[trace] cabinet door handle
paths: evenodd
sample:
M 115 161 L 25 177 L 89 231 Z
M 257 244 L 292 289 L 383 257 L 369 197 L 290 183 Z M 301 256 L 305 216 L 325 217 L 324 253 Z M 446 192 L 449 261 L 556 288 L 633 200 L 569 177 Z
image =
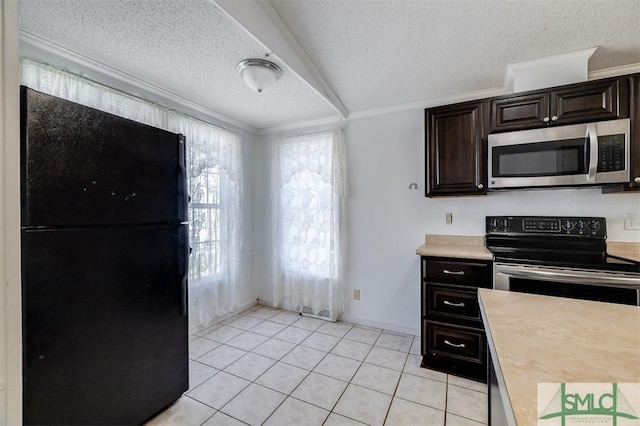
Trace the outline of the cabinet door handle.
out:
M 466 347 L 464 343 L 459 344 L 455 344 L 448 341 L 449 340 L 444 340 L 444 343 L 452 347 L 459 348 L 464 348 Z
M 543 118 L 543 122 L 548 123 L 550 120 L 548 116 Z
M 478 189 L 483 189 L 484 187 L 484 185 L 483 184 L 479 184 L 477 185 Z
M 634 177 L 634 182 L 640 184 L 640 177 L 636 177 L 635 179 Z
M 446 305 L 456 307 L 465 307 L 465 303 L 462 302 L 458 303 L 454 303 L 447 301 L 449 300 L 444 300 L 443 304 L 444 303 Z
M 551 120 L 555 122 L 556 121 L 558 120 L 558 116 L 555 116 L 555 115 L 551 117 Z
M 464 271 L 450 271 L 446 269 L 444 269 L 443 272 L 444 274 L 455 275 L 464 275 Z

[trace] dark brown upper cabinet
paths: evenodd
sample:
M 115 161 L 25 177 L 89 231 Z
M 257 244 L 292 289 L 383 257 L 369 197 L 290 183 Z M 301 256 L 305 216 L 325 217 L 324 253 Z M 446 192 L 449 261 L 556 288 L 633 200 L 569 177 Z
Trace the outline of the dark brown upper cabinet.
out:
M 486 194 L 486 161 L 485 156 L 486 106 L 483 100 L 433 108 L 425 110 L 426 136 L 426 196 Z
M 611 185 L 602 188 L 608 192 L 625 190 L 640 191 L 640 74 L 633 74 L 610 78 L 462 103 L 425 109 L 426 178 L 425 195 L 429 197 L 453 195 L 486 195 L 487 164 L 486 141 L 488 133 L 530 129 L 548 126 L 625 118 L 631 118 L 631 178 L 629 184 Z
M 630 93 L 629 79 L 625 77 L 592 81 L 554 88 L 498 97 L 490 100 L 490 133 L 497 132 L 528 129 L 546 126 L 623 118 L 628 118 L 630 113 L 629 104 Z

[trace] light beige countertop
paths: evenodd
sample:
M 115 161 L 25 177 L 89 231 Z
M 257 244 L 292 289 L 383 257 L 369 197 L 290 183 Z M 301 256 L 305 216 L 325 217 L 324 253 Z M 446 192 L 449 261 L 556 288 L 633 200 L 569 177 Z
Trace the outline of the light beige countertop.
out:
M 416 254 L 423 256 L 445 257 L 458 258 L 488 260 L 493 260 L 493 255 L 485 246 L 484 236 L 469 236 L 441 235 L 425 234 L 425 243 L 416 250 Z M 608 254 L 640 262 L 640 243 L 628 242 L 607 242 L 607 252 Z
M 518 425 L 537 425 L 537 383 L 640 383 L 640 307 L 485 289 L 479 289 L 479 299 L 490 351 L 500 383 L 502 377 L 504 386 L 501 390 L 504 406 L 511 406 L 513 417 Z
M 470 259 L 489 260 L 493 260 L 493 255 L 485 246 L 484 237 L 480 236 L 463 236 L 441 235 L 433 235 L 427 234 L 425 237 L 425 244 L 421 246 L 416 250 L 416 254 L 423 256 L 445 257 Z
M 607 242 L 607 254 L 612 255 L 635 261 L 640 262 L 640 243 L 626 242 Z

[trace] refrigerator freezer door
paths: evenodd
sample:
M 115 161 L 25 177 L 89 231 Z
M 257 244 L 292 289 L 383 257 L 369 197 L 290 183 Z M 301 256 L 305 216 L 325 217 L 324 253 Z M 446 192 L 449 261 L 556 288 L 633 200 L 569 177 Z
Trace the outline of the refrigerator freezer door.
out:
M 184 140 L 182 136 L 22 87 L 21 91 L 22 185 L 22 227 L 100 226 L 104 225 L 157 224 L 187 222 L 184 162 Z
M 140 424 L 178 398 L 188 389 L 188 333 L 187 316 L 183 306 L 185 294 L 183 288 L 187 265 L 188 236 L 187 225 L 150 226 L 59 230 L 22 230 L 23 270 L 24 424 Z

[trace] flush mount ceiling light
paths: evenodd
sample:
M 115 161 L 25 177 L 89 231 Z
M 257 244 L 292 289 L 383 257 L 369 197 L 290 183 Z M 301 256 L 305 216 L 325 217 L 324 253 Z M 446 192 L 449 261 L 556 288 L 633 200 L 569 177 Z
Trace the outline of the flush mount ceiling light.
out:
M 237 66 L 238 71 L 247 85 L 252 89 L 260 93 L 275 83 L 279 79 L 282 74 L 281 68 L 277 65 L 265 59 L 252 58 L 241 61 Z

